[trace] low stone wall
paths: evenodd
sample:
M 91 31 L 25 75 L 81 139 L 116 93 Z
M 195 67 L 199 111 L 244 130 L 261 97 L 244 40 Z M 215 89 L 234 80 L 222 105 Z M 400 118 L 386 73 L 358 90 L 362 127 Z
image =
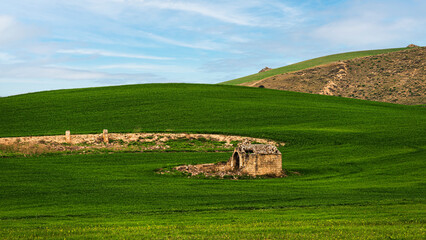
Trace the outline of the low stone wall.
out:
M 98 134 L 73 135 L 69 134 L 50 136 L 38 136 L 14 137 L 0 138 L 0 144 L 5 145 L 9 145 L 19 143 L 27 143 L 36 144 L 42 142 L 63 144 L 61 143 L 79 144 L 83 143 L 92 144 L 117 140 L 125 142 L 139 141 L 142 142 L 164 142 L 170 140 L 182 138 L 193 139 L 197 139 L 204 138 L 210 140 L 221 142 L 225 142 L 229 144 L 234 141 L 240 141 L 247 140 L 252 142 L 256 142 L 264 144 L 279 145 L 284 145 L 284 143 L 278 143 L 274 141 L 258 138 L 228 135 L 212 134 L 198 134 L 176 133 L 106 133 Z

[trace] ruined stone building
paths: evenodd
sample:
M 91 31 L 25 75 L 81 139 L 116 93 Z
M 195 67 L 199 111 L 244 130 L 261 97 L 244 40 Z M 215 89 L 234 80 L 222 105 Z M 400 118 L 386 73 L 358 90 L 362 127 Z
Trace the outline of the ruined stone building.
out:
M 274 145 L 260 144 L 243 143 L 238 145 L 235 149 L 232 156 L 229 161 L 230 166 L 233 171 L 237 171 L 241 173 L 254 176 L 259 175 L 275 175 L 277 176 L 282 174 L 282 155 L 280 151 Z
M 282 154 L 275 146 L 267 144 L 252 144 L 246 140 L 245 142 L 238 144 L 229 160 L 226 162 L 201 164 L 195 165 L 184 165 L 173 168 L 176 170 L 189 173 L 194 176 L 199 174 L 203 174 L 206 176 L 217 176 L 221 177 L 226 176 L 239 176 L 243 175 L 258 176 L 267 175 L 277 177 L 283 177 L 285 175 L 282 169 Z

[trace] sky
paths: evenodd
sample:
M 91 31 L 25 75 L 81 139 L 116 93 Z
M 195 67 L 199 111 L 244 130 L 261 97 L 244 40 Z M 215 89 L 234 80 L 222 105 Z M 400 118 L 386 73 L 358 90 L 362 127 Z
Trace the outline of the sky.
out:
M 422 46 L 426 46 L 426 1 L 422 0 L 236 0 L 229 1 L 215 0 L 72 0 L 0 0 L 0 97 L 31 92 L 49 90 L 130 84 L 179 82 L 213 84 L 255 73 L 266 66 L 274 68 L 321 56 L 337 53 L 360 50 L 404 47 L 411 43 Z

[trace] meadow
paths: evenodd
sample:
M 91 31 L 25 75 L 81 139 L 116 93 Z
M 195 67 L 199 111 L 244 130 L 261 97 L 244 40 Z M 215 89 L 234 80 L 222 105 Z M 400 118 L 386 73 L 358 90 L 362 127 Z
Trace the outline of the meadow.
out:
M 304 61 L 289 65 L 273 69 L 265 72 L 257 73 L 243 77 L 231 80 L 221 83 L 227 85 L 237 85 L 243 83 L 261 80 L 262 79 L 276 75 L 305 69 L 317 66 L 334 62 L 347 60 L 362 57 L 371 56 L 409 49 L 407 48 L 390 48 L 392 49 L 369 50 L 363 51 L 359 51 L 343 53 L 336 54 L 315 58 Z
M 181 175 L 159 175 L 155 169 L 177 165 L 225 161 L 231 156 L 229 152 L 163 152 L 63 155 L 57 154 L 26 157 L 5 157 L 0 159 L 0 239 L 42 238 L 113 238 L 146 238 L 233 239 L 242 238 L 343 239 L 425 239 L 425 181 L 426 109 L 421 106 L 409 106 L 265 89 L 217 85 L 169 84 L 139 85 L 52 91 L 0 98 L 0 137 L 35 135 L 63 134 L 66 129 L 76 133 L 98 133 L 105 128 L 112 132 L 182 132 L 231 134 L 265 138 L 287 143 L 279 149 L 283 154 L 283 167 L 288 172 L 299 172 L 285 178 L 232 180 L 228 179 L 191 178 Z

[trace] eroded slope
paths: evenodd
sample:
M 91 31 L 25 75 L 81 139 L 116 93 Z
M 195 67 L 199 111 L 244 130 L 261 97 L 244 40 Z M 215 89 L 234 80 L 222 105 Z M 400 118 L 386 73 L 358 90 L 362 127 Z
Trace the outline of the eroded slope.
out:
M 245 86 L 260 87 L 283 90 L 348 97 L 361 99 L 410 105 L 426 103 L 425 92 L 426 94 L 426 74 L 425 70 L 426 48 L 422 47 L 401 51 L 337 62 L 294 72 L 277 75 L 254 82 L 240 84 Z

